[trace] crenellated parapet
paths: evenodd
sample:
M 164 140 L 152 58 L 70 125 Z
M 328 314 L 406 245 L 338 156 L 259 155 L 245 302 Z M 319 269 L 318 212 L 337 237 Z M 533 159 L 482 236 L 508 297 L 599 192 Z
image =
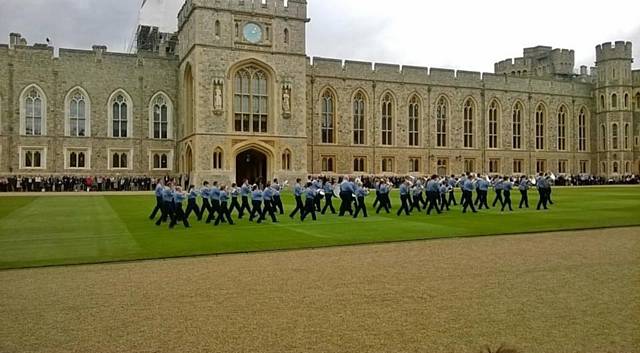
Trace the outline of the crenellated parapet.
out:
M 602 62 L 610 60 L 632 60 L 633 56 L 632 47 L 632 43 L 623 41 L 616 41 L 614 44 L 607 42 L 600 45 L 596 46 L 596 62 Z
M 205 8 L 212 9 L 216 11 L 234 11 L 249 12 L 256 16 L 279 17 L 307 21 L 307 0 L 186 0 L 178 14 L 178 29 L 180 29 L 188 19 L 194 9 L 199 8 Z
M 566 94 L 567 92 L 586 97 L 590 96 L 592 87 L 589 81 L 584 79 L 580 76 L 575 79 L 556 79 L 545 77 L 521 77 L 502 74 L 486 73 L 471 71 L 411 66 L 405 66 L 357 61 L 343 61 L 338 59 L 324 58 L 308 58 L 307 75 L 320 77 L 350 80 L 372 81 L 405 84 L 475 88 L 480 89 L 525 91 Z

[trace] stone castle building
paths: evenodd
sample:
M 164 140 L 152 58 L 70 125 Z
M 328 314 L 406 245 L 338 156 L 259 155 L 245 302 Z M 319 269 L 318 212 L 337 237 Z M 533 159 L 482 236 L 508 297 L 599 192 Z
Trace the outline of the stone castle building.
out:
M 550 171 L 559 174 L 587 174 L 613 176 L 640 172 L 640 70 L 632 71 L 632 45 L 628 42 L 605 43 L 596 47 L 596 67 L 574 73 L 574 51 L 541 46 L 525 49 L 523 57 L 497 62 L 494 74 L 306 57 L 305 39 L 307 8 L 306 0 L 187 0 L 178 14 L 179 27 L 176 34 L 159 33 L 154 27 L 139 28 L 136 54 L 112 53 L 103 46 L 94 46 L 92 51 L 62 49 L 56 54 L 48 45 L 29 46 L 19 34 L 11 34 L 9 44 L 0 46 L 0 174 L 41 175 L 189 175 L 194 182 L 214 179 L 227 182 L 249 177 L 290 179 L 309 174 L 343 175 L 348 174 L 457 174 L 467 171 L 494 174 L 531 174 Z

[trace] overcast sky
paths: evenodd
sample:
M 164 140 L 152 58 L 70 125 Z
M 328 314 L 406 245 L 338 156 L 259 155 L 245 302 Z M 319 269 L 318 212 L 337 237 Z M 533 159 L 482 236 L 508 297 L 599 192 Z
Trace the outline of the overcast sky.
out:
M 603 2 L 568 0 L 540 0 L 524 2 L 511 0 L 460 0 L 438 1 L 416 0 L 308 0 L 310 22 L 307 28 L 307 54 L 312 56 L 470 70 L 491 72 L 495 61 L 522 55 L 522 48 L 537 45 L 576 49 L 576 68 L 581 64 L 593 66 L 595 45 L 606 41 L 629 40 L 634 42 L 635 67 L 640 69 L 640 0 L 610 0 Z M 47 36 L 53 40 L 56 47 L 89 49 L 93 44 L 107 44 L 110 51 L 126 51 L 138 22 L 153 23 L 168 31 L 176 29 L 176 14 L 183 0 L 148 0 L 143 11 L 139 13 L 140 0 L 0 0 L 0 35 L 4 36 L 0 43 L 8 43 L 8 32 L 20 32 L 30 43 L 39 42 L 44 43 Z

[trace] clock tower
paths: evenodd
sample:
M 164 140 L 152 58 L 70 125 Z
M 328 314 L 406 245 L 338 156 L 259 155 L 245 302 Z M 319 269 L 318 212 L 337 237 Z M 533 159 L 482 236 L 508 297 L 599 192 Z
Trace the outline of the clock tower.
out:
M 180 93 L 178 137 L 179 172 L 190 177 L 191 183 L 200 183 L 205 180 L 216 180 L 228 183 L 249 179 L 251 183 L 275 179 L 289 180 L 306 175 L 306 67 L 305 28 L 308 21 L 306 0 L 187 0 L 178 14 L 179 55 L 180 59 L 179 88 Z

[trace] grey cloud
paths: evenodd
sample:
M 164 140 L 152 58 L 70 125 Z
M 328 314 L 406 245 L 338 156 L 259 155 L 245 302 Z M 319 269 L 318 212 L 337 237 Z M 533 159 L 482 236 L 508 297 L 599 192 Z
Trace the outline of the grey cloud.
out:
M 44 43 L 47 38 L 52 38 L 56 47 L 89 49 L 93 44 L 103 44 L 108 46 L 110 50 L 119 51 L 125 50 L 125 42 L 130 40 L 137 23 L 138 13 L 137 2 L 130 0 L 0 0 L 0 35 L 6 39 L 0 39 L 0 43 L 7 43 L 9 32 L 19 32 L 31 43 Z

